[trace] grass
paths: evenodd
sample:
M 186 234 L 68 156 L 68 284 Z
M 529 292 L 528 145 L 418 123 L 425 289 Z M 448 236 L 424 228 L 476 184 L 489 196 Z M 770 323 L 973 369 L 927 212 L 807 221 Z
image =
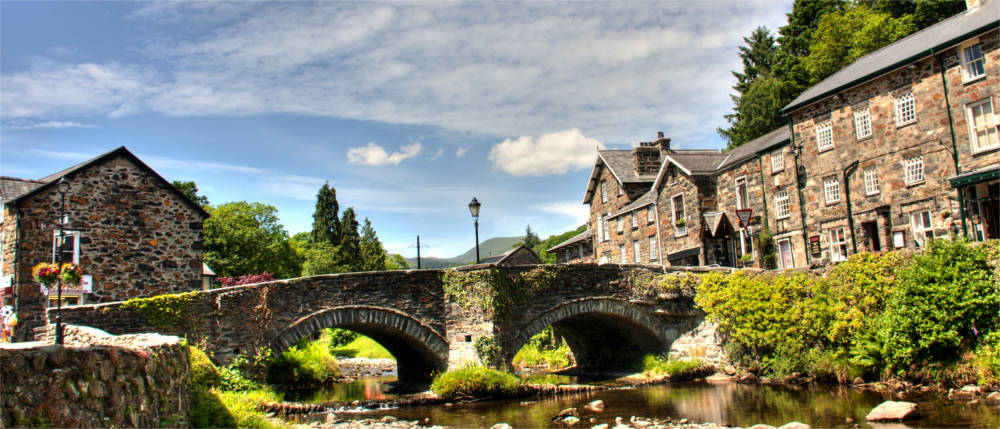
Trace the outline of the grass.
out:
M 473 398 L 492 396 L 507 397 L 516 395 L 522 387 L 522 381 L 514 375 L 481 366 L 469 366 L 456 370 L 448 371 L 435 377 L 431 385 L 431 391 L 444 398 L 450 399 Z
M 534 344 L 530 343 L 520 349 L 513 359 L 513 365 L 520 367 L 541 367 L 551 370 L 559 370 L 567 368 L 574 364 L 571 358 L 572 354 L 569 348 L 565 343 L 554 349 L 543 349 Z
M 367 336 L 360 335 L 347 344 L 339 347 L 333 348 L 333 355 L 340 357 L 366 358 L 373 359 L 391 359 L 395 360 L 391 353 L 376 342 Z
M 691 373 L 702 367 L 702 361 L 695 359 L 668 359 L 661 355 L 655 355 L 649 354 L 644 357 L 642 365 L 642 369 L 645 374 L 652 376 L 661 376 L 676 377 Z
M 217 368 L 200 349 L 191 347 L 191 373 L 189 421 L 192 427 L 216 428 L 220 427 L 235 428 L 290 428 L 291 426 L 267 419 L 264 413 L 257 409 L 258 405 L 264 402 L 282 402 L 283 396 L 267 387 L 249 381 L 234 367 Z M 232 383 L 226 381 L 223 373 L 242 380 L 237 386 L 255 386 L 249 390 L 223 390 Z
M 313 341 L 302 341 L 286 350 L 269 369 L 269 379 L 272 383 L 293 385 L 320 385 L 334 381 L 340 376 L 340 370 L 335 357 L 331 352 L 331 336 L 329 331 L 323 331 L 318 339 Z

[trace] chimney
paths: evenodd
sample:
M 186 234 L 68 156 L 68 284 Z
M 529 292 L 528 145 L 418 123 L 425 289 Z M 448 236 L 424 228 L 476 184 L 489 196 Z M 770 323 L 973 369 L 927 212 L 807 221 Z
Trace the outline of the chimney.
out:
M 660 152 L 664 155 L 670 152 L 670 146 L 671 138 L 664 138 L 664 133 L 661 131 L 657 133 L 657 140 L 652 145 L 659 146 Z
M 635 172 L 639 175 L 652 175 L 658 172 L 661 162 L 661 155 L 662 149 L 658 147 L 664 140 L 669 148 L 669 139 L 663 139 L 663 132 L 659 132 L 657 140 L 653 142 L 640 142 L 639 145 L 632 150 Z
M 981 6 L 981 4 L 985 2 L 985 0 L 965 0 L 967 10 L 973 10 Z

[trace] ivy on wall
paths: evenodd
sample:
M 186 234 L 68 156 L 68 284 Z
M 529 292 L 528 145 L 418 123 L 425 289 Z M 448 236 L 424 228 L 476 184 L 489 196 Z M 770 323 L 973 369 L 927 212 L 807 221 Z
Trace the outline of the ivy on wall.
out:
M 192 321 L 187 311 L 188 305 L 199 292 L 186 292 L 178 294 L 167 294 L 146 298 L 133 298 L 123 303 L 121 307 L 125 309 L 134 311 L 144 317 L 149 324 L 164 331 L 182 333 L 192 327 Z
M 505 313 L 509 310 L 525 304 L 533 297 L 543 292 L 551 290 L 557 285 L 559 276 L 566 267 L 556 266 L 546 266 L 515 274 L 510 274 L 506 271 L 495 268 L 484 270 L 467 271 L 449 270 L 443 273 L 442 280 L 446 296 L 467 310 L 479 310 L 492 315 Z

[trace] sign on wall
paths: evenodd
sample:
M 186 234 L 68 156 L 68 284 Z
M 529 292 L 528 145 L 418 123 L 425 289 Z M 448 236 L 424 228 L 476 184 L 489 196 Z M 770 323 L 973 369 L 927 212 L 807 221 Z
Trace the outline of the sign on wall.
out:
M 821 257 L 822 251 L 820 243 L 820 236 L 812 236 L 809 238 L 810 248 L 810 252 L 813 257 Z
M 83 275 L 81 279 L 81 283 L 78 287 L 66 286 L 62 286 L 62 295 L 79 295 L 85 293 L 92 293 L 93 289 L 93 275 Z M 57 294 L 55 287 L 47 288 L 43 284 L 41 287 L 41 291 L 43 295 L 53 294 Z

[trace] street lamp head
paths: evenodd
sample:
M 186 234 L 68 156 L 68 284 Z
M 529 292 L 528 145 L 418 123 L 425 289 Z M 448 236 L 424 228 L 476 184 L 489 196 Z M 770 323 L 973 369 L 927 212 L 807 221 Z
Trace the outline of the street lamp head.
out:
M 474 197 L 470 203 L 469 204 L 469 208 L 470 212 L 473 217 L 478 218 L 481 205 L 475 197 Z
M 59 181 L 57 186 L 58 188 L 58 193 L 63 194 L 67 193 L 70 189 L 70 183 L 65 177 L 61 177 Z

